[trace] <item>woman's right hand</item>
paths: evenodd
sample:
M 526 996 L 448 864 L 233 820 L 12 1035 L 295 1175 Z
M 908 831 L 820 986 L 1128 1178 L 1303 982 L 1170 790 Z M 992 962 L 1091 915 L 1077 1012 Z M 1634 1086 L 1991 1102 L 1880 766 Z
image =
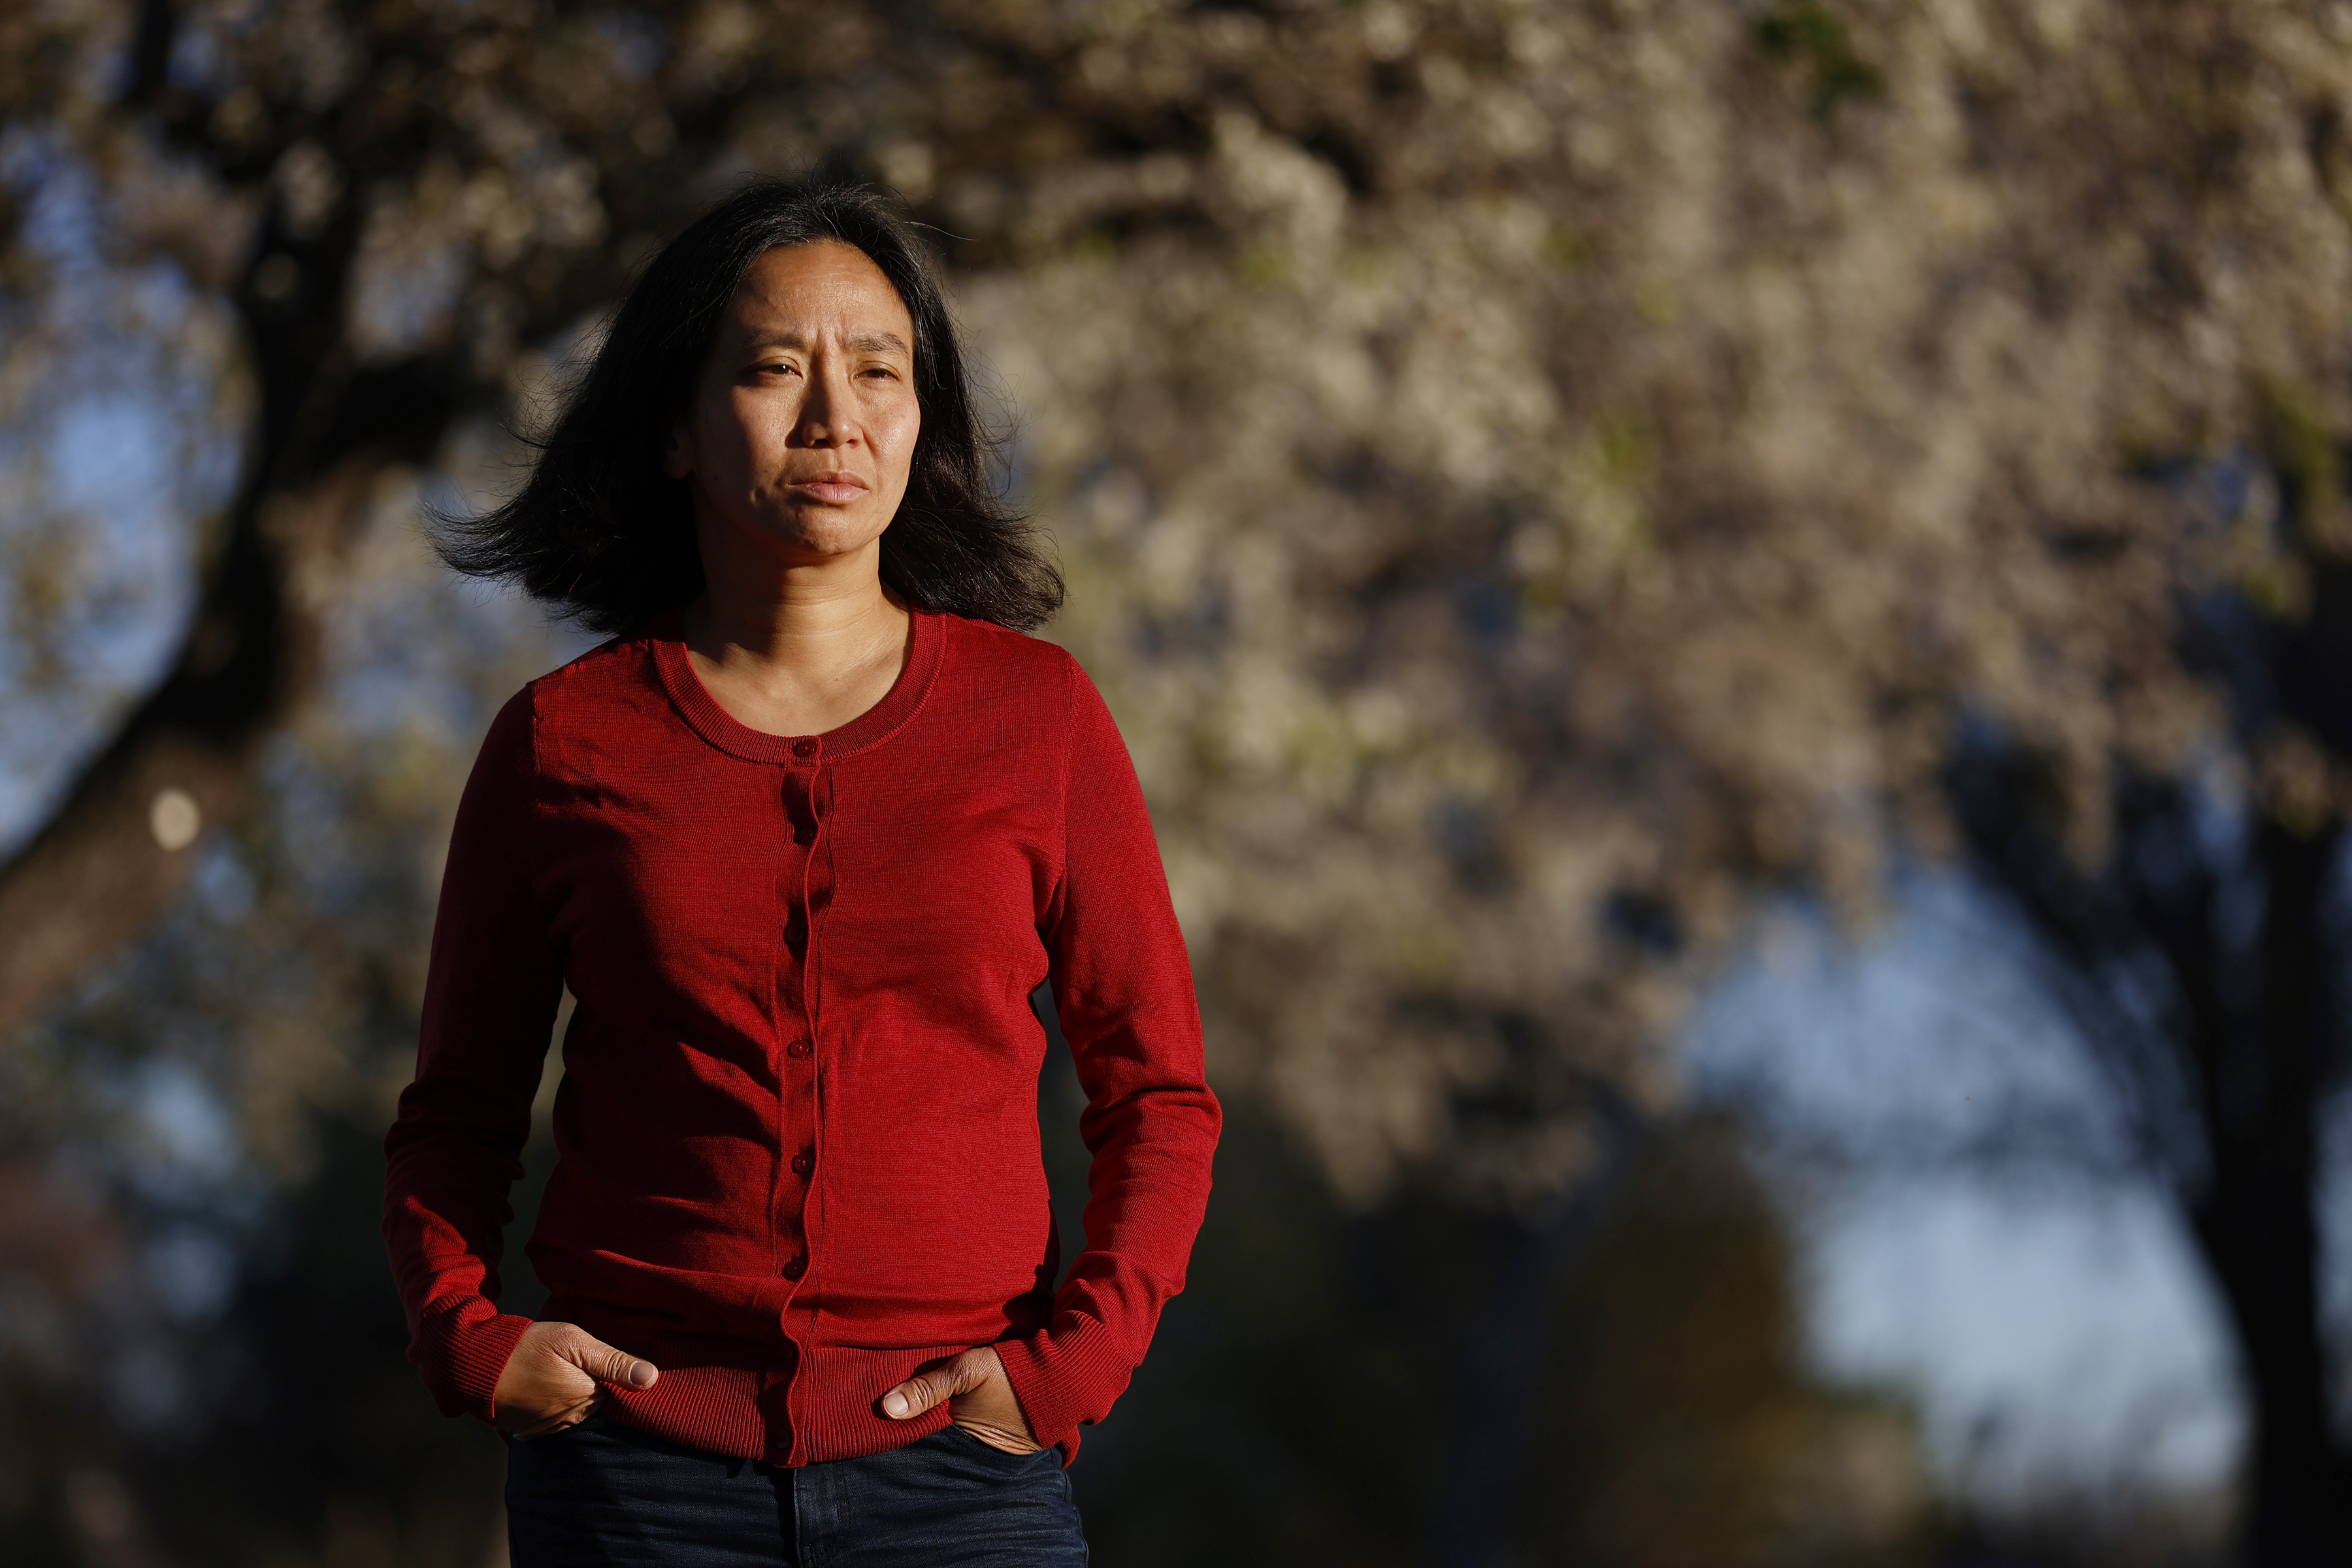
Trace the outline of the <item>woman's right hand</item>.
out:
M 607 1383 L 636 1391 L 651 1387 L 659 1374 L 655 1365 L 607 1345 L 570 1322 L 541 1321 L 527 1328 L 500 1374 L 493 1394 L 493 1419 L 498 1429 L 524 1441 L 563 1429 L 585 1420 L 602 1403 Z

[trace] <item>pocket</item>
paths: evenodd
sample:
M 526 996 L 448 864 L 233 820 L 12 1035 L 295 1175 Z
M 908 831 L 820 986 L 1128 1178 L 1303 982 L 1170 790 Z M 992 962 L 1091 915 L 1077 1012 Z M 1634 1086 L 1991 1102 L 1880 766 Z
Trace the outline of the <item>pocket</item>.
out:
M 1013 1470 L 1027 1468 L 1054 1452 L 1050 1447 L 1025 1454 L 1010 1453 L 989 1443 L 951 1421 L 940 1434 L 971 1455 Z
M 600 1427 L 609 1423 L 609 1416 L 600 1408 L 593 1410 L 578 1422 L 530 1438 L 516 1438 L 516 1442 L 535 1445 L 549 1444 L 579 1435 L 593 1427 Z

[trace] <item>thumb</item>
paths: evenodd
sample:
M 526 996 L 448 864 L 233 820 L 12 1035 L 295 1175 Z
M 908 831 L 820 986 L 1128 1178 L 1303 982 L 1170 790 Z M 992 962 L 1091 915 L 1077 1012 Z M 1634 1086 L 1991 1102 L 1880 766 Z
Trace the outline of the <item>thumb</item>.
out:
M 946 1361 L 925 1367 L 884 1395 L 880 1405 L 888 1417 L 901 1420 L 919 1415 L 947 1400 L 976 1389 L 986 1381 L 988 1369 L 983 1351 L 969 1351 Z
M 581 1331 L 574 1331 L 559 1352 L 593 1379 L 635 1391 L 652 1387 L 659 1373 L 653 1364 L 611 1346 Z

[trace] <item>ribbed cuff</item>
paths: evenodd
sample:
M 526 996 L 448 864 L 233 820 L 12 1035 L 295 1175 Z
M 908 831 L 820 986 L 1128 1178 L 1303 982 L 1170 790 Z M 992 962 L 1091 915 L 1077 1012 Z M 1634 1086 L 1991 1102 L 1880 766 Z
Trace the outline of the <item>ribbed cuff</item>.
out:
M 409 1356 L 418 1366 L 427 1388 L 444 1415 L 473 1415 L 487 1422 L 495 1417 L 494 1388 L 518 1342 L 533 1320 L 499 1313 L 485 1297 L 454 1297 L 427 1308 L 419 1318 Z
M 1040 1333 L 996 1342 L 995 1348 L 1034 1437 L 1041 1445 L 1061 1448 L 1066 1463 L 1077 1451 L 1079 1425 L 1098 1422 L 1132 1379 L 1133 1367 L 1117 1349 L 1115 1338 L 1097 1319 L 1066 1310 Z

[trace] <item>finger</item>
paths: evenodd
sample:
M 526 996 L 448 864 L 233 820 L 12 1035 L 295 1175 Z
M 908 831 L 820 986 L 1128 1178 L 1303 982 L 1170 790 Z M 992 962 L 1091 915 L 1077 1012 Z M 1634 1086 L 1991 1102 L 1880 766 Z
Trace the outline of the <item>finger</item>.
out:
M 639 1391 L 653 1386 L 658 1376 L 658 1370 L 649 1362 L 632 1356 L 580 1331 L 567 1340 L 560 1353 L 596 1381 Z
M 885 1414 L 894 1419 L 906 1419 L 922 1414 L 948 1399 L 972 1391 L 987 1380 L 986 1362 L 974 1352 L 969 1352 L 920 1372 L 888 1392 L 881 1402 Z
M 1024 1433 L 1014 1432 L 996 1424 L 959 1418 L 956 1424 L 968 1433 L 981 1441 L 1003 1452 L 1018 1456 L 1032 1455 L 1042 1451 L 1042 1446 Z
M 566 1429 L 586 1419 L 594 1411 L 592 1405 L 572 1405 L 549 1412 L 534 1419 L 520 1422 L 506 1429 L 509 1436 L 520 1441 L 530 1441 Z

